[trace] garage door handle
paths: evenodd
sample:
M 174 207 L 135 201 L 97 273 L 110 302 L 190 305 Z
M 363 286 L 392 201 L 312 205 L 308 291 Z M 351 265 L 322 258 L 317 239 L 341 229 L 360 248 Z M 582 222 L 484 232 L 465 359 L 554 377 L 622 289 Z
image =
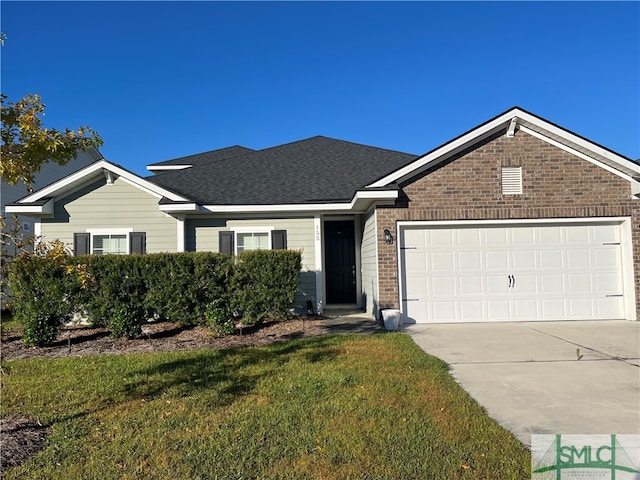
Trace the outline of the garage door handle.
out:
M 403 299 L 404 302 L 415 301 L 419 301 L 419 299 L 415 298 L 417 299 Z
M 513 280 L 514 282 L 512 275 L 508 275 L 508 288 L 512 288 L 513 284 Z

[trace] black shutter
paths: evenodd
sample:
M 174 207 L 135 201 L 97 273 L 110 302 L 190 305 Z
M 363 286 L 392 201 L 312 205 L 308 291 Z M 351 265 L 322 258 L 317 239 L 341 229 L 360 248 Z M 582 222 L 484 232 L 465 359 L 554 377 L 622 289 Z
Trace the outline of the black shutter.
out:
M 286 230 L 271 230 L 272 251 L 273 250 L 287 249 L 287 234 Z
M 219 231 L 219 252 L 231 256 L 234 254 L 234 231 Z
M 146 232 L 130 232 L 130 254 L 146 254 Z
M 90 253 L 90 233 L 74 233 L 74 256 L 86 255 Z

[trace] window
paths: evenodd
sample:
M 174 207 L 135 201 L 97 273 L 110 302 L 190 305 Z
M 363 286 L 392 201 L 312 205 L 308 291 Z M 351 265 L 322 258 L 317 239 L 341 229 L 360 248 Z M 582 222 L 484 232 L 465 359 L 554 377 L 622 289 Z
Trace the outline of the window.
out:
M 107 234 L 105 235 L 94 235 L 92 239 L 93 241 L 93 247 L 92 252 L 94 255 L 111 254 L 127 254 L 127 234 Z
M 507 195 L 517 195 L 523 193 L 522 182 L 522 167 L 502 167 L 501 173 L 502 189 L 502 194 Z
M 287 249 L 287 234 L 286 230 L 276 230 L 271 227 L 266 228 L 242 229 L 223 231 L 219 231 L 219 251 L 228 255 L 238 254 L 244 251 L 270 249 L 276 250 L 281 249 Z
M 91 254 L 95 255 L 114 254 L 142 254 L 146 253 L 146 232 L 135 232 L 131 229 L 88 229 L 85 233 L 74 233 L 74 256 Z
M 270 249 L 269 234 L 266 232 L 252 232 L 244 233 L 237 232 L 237 254 L 243 251 L 254 250 L 259 250 Z

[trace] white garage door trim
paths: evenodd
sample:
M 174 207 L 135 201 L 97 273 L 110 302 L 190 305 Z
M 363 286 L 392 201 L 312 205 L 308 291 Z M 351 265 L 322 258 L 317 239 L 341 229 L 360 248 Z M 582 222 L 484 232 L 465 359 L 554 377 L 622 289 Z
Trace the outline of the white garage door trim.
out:
M 406 314 L 405 302 L 403 300 L 405 277 L 402 248 L 405 242 L 405 233 L 408 229 L 425 228 L 423 229 L 438 228 L 474 227 L 478 228 L 491 227 L 543 226 L 547 225 L 566 226 L 581 224 L 590 226 L 595 225 L 619 225 L 621 256 L 622 280 L 624 295 L 623 299 L 624 303 L 623 307 L 625 319 L 636 320 L 636 304 L 633 265 L 633 252 L 631 238 L 631 221 L 629 217 L 593 217 L 591 218 L 566 218 L 544 219 L 488 220 L 452 221 L 401 221 L 397 223 L 398 238 L 397 245 L 398 273 L 398 295 L 400 307 L 404 318 Z

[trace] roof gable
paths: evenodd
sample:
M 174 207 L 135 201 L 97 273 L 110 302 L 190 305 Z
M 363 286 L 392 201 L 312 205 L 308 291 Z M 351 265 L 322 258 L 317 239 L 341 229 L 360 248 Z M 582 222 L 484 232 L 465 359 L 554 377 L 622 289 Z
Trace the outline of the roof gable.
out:
M 7 212 L 24 213 L 32 213 L 36 214 L 43 213 L 41 204 L 45 199 L 47 204 L 51 199 L 69 194 L 91 183 L 97 178 L 104 176 L 109 184 L 116 177 L 121 178 L 127 182 L 159 198 L 164 197 L 176 202 L 187 201 L 188 199 L 168 189 L 155 184 L 127 170 L 120 166 L 104 160 L 99 160 L 78 171 L 59 180 L 23 198 L 11 205 L 7 206 Z M 28 210 L 33 206 L 33 211 Z
M 553 145 L 599 166 L 633 183 L 638 183 L 634 178 L 640 176 L 640 166 L 632 160 L 561 127 L 526 111 L 518 107 L 514 107 L 419 157 L 413 162 L 385 176 L 368 185 L 370 187 L 382 187 L 407 180 L 434 166 L 446 161 L 457 154 L 470 148 L 486 139 L 503 131 L 508 136 L 514 136 L 519 129 Z

